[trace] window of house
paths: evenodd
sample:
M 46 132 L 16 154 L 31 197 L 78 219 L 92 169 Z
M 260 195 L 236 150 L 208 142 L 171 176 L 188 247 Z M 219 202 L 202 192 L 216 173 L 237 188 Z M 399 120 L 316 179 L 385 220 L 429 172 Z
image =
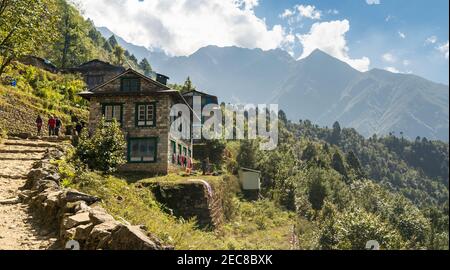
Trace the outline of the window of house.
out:
M 185 147 L 183 147 L 183 155 L 186 156 L 187 156 L 187 148 Z
M 136 107 L 136 126 L 141 127 L 156 126 L 156 103 L 148 103 L 146 104 L 137 104 Z
M 190 149 L 188 151 L 188 157 L 191 158 L 192 158 L 192 153 Z
M 157 161 L 157 138 L 131 138 L 128 142 L 128 162 L 143 163 L 149 163 Z
M 103 115 L 105 119 L 105 121 L 109 122 L 113 120 L 113 119 L 117 119 L 115 120 L 120 123 L 122 122 L 122 115 L 123 113 L 122 104 L 103 104 Z
M 122 78 L 121 81 L 121 91 L 128 92 L 136 91 L 140 91 L 140 79 L 138 78 Z
M 176 154 L 176 142 L 175 141 L 171 141 L 171 144 L 172 154 Z

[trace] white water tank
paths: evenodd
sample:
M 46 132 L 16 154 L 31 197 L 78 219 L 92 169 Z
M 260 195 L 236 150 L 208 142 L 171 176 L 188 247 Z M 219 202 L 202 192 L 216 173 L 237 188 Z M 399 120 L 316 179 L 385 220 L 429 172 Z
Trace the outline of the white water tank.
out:
M 243 190 L 260 190 L 260 184 L 261 172 L 256 170 L 245 168 L 241 168 L 239 171 L 239 177 L 242 187 Z

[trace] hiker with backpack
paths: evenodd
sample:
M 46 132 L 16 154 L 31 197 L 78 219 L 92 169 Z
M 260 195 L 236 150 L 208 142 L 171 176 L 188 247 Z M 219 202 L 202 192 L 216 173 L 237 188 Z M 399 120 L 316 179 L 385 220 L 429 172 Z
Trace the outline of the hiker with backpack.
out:
M 57 116 L 55 119 L 55 135 L 58 136 L 59 136 L 59 133 L 62 127 L 62 122 Z
M 37 129 L 37 135 L 39 136 L 41 135 L 41 131 L 43 123 L 43 121 L 40 115 L 38 115 L 36 120 L 35 121 Z
M 50 116 L 48 122 L 48 126 L 49 136 L 51 136 L 55 135 L 56 120 L 55 119 L 53 116 Z

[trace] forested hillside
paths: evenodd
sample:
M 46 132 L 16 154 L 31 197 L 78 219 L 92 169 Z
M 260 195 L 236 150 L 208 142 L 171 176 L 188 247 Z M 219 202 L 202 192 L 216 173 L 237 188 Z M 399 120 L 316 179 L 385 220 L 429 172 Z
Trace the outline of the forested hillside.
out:
M 331 248 L 348 249 L 363 249 L 367 239 L 376 239 L 386 248 L 431 248 L 448 248 L 448 144 L 419 138 L 413 142 L 393 136 L 366 139 L 352 129 L 341 129 L 336 122 L 333 129 L 321 128 L 307 120 L 295 123 L 286 120 L 281 112 L 280 142 L 276 151 L 258 151 L 257 144 L 247 141 L 241 142 L 237 152 L 237 162 L 240 166 L 258 168 L 263 172 L 265 194 L 286 208 L 297 212 L 299 216 L 305 218 L 319 229 L 315 232 L 317 238 L 309 239 L 315 248 L 327 249 Z M 300 238 L 303 232 L 299 229 Z

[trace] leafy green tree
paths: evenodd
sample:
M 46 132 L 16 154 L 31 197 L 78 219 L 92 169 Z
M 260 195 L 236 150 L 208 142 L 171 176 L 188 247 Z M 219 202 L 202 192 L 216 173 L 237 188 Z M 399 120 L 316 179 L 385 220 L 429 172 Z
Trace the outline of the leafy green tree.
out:
M 242 142 L 241 140 L 239 151 L 237 157 L 237 161 L 240 167 L 244 167 L 254 169 L 256 168 L 256 160 L 255 151 L 256 151 L 254 143 L 252 140 L 243 140 Z
M 55 39 L 55 35 L 56 21 L 59 15 L 55 13 L 56 7 L 54 1 L 48 0 L 0 0 L 0 77 L 4 72 L 6 67 L 13 61 L 23 56 L 37 53 L 40 49 L 39 45 L 48 43 Z
M 303 151 L 301 159 L 305 161 L 312 161 L 317 155 L 317 151 L 314 145 L 315 144 L 309 143 L 308 144 L 304 151 Z
M 308 178 L 309 176 L 310 180 L 308 188 L 308 199 L 311 204 L 313 209 L 316 210 L 321 210 L 324 203 L 325 198 L 327 197 L 328 191 L 326 186 L 322 177 L 322 171 L 317 169 L 315 169 L 308 173 Z
M 126 143 L 122 132 L 119 125 L 116 120 L 106 123 L 103 118 L 99 124 L 92 137 L 89 137 L 87 130 L 85 129 L 82 134 L 76 148 L 75 155 L 79 160 L 88 165 L 89 169 L 98 170 L 106 173 L 115 171 L 118 166 L 125 163 L 125 149 Z
M 358 178 L 364 178 L 365 176 L 365 175 L 362 168 L 358 158 L 356 156 L 354 152 L 353 151 L 349 151 L 346 156 L 346 159 L 347 163 L 350 167 L 350 168 L 354 170 Z

